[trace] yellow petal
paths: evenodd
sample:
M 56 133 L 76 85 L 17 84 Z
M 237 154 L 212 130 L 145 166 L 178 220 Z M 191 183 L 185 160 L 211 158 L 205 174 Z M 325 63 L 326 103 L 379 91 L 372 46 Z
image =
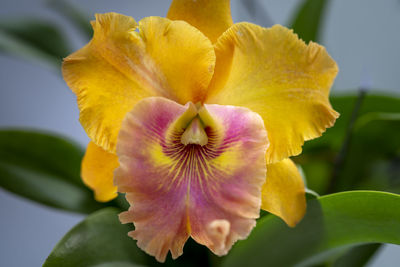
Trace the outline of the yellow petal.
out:
M 330 89 L 338 70 L 336 63 L 328 54 L 323 46 L 311 42 L 307 45 L 296 36 L 291 30 L 279 25 L 267 29 L 248 23 L 240 23 L 235 25 L 222 35 L 215 46 L 217 60 L 214 77 L 210 85 L 207 103 L 216 103 L 226 105 L 244 106 L 261 115 L 264 120 L 270 142 L 270 147 L 267 152 L 267 163 L 272 163 L 300 153 L 304 141 L 319 137 L 328 127 L 332 127 L 339 114 L 332 109 L 328 98 Z
M 174 20 L 183 20 L 189 23 L 201 31 L 214 43 L 222 33 L 226 31 L 233 23 L 230 8 L 230 0 L 195 0 L 197 1 L 189 0 L 173 0 L 167 15 L 168 18 Z
M 117 196 L 117 188 L 113 184 L 113 172 L 119 165 L 117 156 L 104 150 L 92 142 L 91 141 L 88 145 L 85 155 L 82 161 L 81 171 L 81 175 L 83 180 L 85 184 L 95 192 L 95 200 L 102 202 L 106 202 L 111 200 Z
M 110 152 L 115 152 L 116 139 L 123 119 L 138 101 L 148 96 L 162 96 L 173 100 L 179 103 L 185 103 L 189 101 L 197 102 L 203 98 L 212 76 L 215 62 L 215 55 L 211 42 L 199 31 L 185 22 L 156 17 L 145 18 L 137 25 L 133 18 L 114 13 L 96 15 L 96 20 L 93 24 L 94 36 L 90 43 L 80 50 L 66 58 L 63 65 L 63 74 L 66 81 L 77 96 L 80 110 L 80 121 L 91 139 L 98 145 Z
M 305 186 L 302 178 L 295 164 L 289 159 L 285 159 L 281 161 L 273 164 L 267 164 L 267 178 L 262 190 L 262 203 L 261 208 L 282 218 L 289 226 L 294 227 L 304 216 L 306 209 Z

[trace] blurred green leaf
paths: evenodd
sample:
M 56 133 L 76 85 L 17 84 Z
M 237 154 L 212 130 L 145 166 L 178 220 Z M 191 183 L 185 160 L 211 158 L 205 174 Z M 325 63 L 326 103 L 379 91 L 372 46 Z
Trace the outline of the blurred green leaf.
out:
M 344 96 L 339 96 L 331 97 L 331 102 L 334 109 L 340 113 L 340 116 L 333 127 L 329 129 L 324 133 L 323 137 L 316 140 L 317 142 L 311 141 L 319 146 L 323 144 L 331 146 L 334 148 L 340 148 L 343 140 L 344 140 L 345 130 L 350 120 L 351 113 L 358 96 L 353 95 L 346 95 Z M 400 113 L 400 98 L 397 96 L 389 96 L 379 95 L 371 93 L 366 95 L 362 104 L 360 111 L 359 118 L 366 114 L 373 112 L 386 113 Z M 318 140 L 322 142 L 320 144 Z
M 343 255 L 336 260 L 332 265 L 334 267 L 361 267 L 366 266 L 366 265 L 369 261 L 379 249 L 382 245 L 378 243 L 373 243 L 375 244 L 369 244 L 357 246 L 350 249 Z
M 24 19 L 20 20 L 0 21 L 0 52 L 5 53 L 9 53 L 26 59 L 35 61 L 39 60 L 50 66 L 59 69 L 62 59 L 70 53 L 70 49 L 67 41 L 62 32 L 53 22 L 34 19 Z
M 300 38 L 306 42 L 313 41 L 318 42 L 321 27 L 328 0 L 303 0 L 299 5 L 293 16 L 290 24 L 290 28 L 293 28 L 294 32 L 298 34 Z
M 2 130 L 0 133 L 0 186 L 5 189 L 19 195 L 46 205 L 57 208 L 83 213 L 89 213 L 105 206 L 93 199 L 93 194 L 82 182 L 80 178 L 80 166 L 83 153 L 82 149 L 74 143 L 58 136 L 37 132 L 33 132 L 17 130 Z
M 376 121 L 400 121 L 400 113 L 396 113 L 378 112 L 369 112 L 363 116 L 358 119 L 356 124 L 355 126 L 355 130 L 362 130 L 362 127 L 366 126 L 369 123 Z
M 31 61 L 37 61 L 49 67 L 54 68 L 55 66 L 59 66 L 59 62 L 52 57 L 45 53 L 31 46 L 4 32 L 0 30 L 0 53 L 9 53 Z
M 315 199 L 319 197 L 320 197 L 319 194 L 312 190 L 308 188 L 306 188 L 305 191 L 306 195 L 306 199 L 308 200 Z
M 92 265 L 89 267 L 142 267 L 145 265 L 140 265 L 131 263 L 123 262 L 106 262 L 108 263 L 103 263 L 96 265 Z
M 62 0 L 47 0 L 49 6 L 58 12 L 66 18 L 79 30 L 84 34 L 87 39 L 91 38 L 93 34 L 93 30 L 90 23 L 90 18 L 79 9 L 68 1 Z
M 371 120 L 355 129 L 346 162 L 336 187 L 338 190 L 350 188 L 361 188 L 356 185 L 360 185 L 365 189 L 374 189 L 380 185 L 377 189 L 385 189 L 390 190 L 392 182 L 400 183 L 400 168 L 395 168 L 400 158 L 400 140 L 399 136 L 400 130 L 400 119 L 398 120 Z M 373 169 L 384 163 L 388 163 L 387 168 L 379 168 L 377 172 Z M 372 180 L 374 174 L 379 174 L 375 184 Z M 371 186 L 367 186 L 367 181 L 372 182 Z M 392 162 L 394 168 L 389 168 Z
M 377 178 L 374 180 L 386 181 L 392 177 L 393 170 L 396 156 L 400 149 L 398 134 L 398 126 L 399 122 L 396 119 L 400 113 L 400 98 L 396 97 L 384 96 L 370 94 L 365 96 L 360 110 L 360 114 L 353 133 L 353 137 L 349 149 L 349 153 L 339 180 L 343 180 L 343 182 L 338 182 L 336 186 L 336 190 L 348 190 L 354 188 L 355 184 L 368 180 L 375 174 L 385 175 L 385 179 Z M 327 130 L 322 137 L 306 142 L 303 148 L 303 153 L 294 160 L 301 165 L 307 178 L 308 187 L 313 190 L 321 194 L 325 193 L 331 177 L 333 165 L 336 156 L 340 149 L 345 137 L 347 126 L 350 120 L 352 110 L 356 102 L 357 96 L 338 96 L 330 98 L 332 105 L 341 115 L 333 127 Z M 356 188 L 385 190 L 389 190 L 389 184 L 374 188 L 372 184 L 370 186 L 356 187 Z M 382 173 L 382 168 L 385 169 Z
M 0 21 L 0 52 L 7 53 L 11 53 L 18 56 L 32 60 L 43 60 L 55 67 L 59 68 L 62 60 L 66 56 L 71 52 L 67 40 L 64 36 L 63 32 L 52 22 L 35 19 L 24 19 L 20 20 Z
M 61 30 L 55 26 L 53 22 L 48 21 L 44 21 L 36 19 L 23 19 L 16 21 L 3 21 L 0 25 L 0 29 L 5 32 L 19 39 L 24 42 L 28 43 L 42 51 L 50 55 L 61 58 L 65 56 L 69 53 L 69 48 L 67 44 L 68 43 L 63 34 Z
M 345 192 L 324 196 L 318 199 L 308 201 L 306 217 L 294 228 L 287 227 L 284 222 L 277 217 L 272 215 L 261 218 L 258 222 L 256 227 L 246 240 L 238 242 L 226 257 L 222 265 L 227 267 L 244 266 L 288 266 L 309 266 L 314 263 L 320 262 L 337 250 L 344 247 L 358 244 L 375 242 L 400 244 L 400 196 L 383 192 L 361 191 Z
M 48 257 L 43 266 L 46 267 L 54 267 L 101 266 L 127 266 L 146 266 L 148 256 L 136 246 L 136 242 L 126 235 L 133 229 L 128 225 L 123 225 L 119 222 L 118 217 L 119 210 L 115 208 L 105 208 L 90 215 L 83 221 L 70 230 L 59 242 Z
M 152 257 L 148 255 L 136 246 L 136 241 L 127 236 L 128 232 L 133 230 L 132 224 L 124 225 L 119 222 L 118 217 L 120 210 L 115 208 L 105 208 L 90 215 L 82 222 L 77 225 L 64 236 L 55 247 L 44 264 L 44 267 L 66 267 L 87 266 L 106 267 L 152 266 L 205 267 L 210 265 L 206 247 L 200 245 L 189 239 L 185 246 L 183 255 L 174 260 L 169 256 L 164 264 L 159 263 Z

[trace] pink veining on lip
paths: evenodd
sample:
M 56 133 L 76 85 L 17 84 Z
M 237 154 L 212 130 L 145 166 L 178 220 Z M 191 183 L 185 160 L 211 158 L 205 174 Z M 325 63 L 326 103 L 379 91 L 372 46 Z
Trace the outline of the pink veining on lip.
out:
M 193 104 L 183 106 L 163 98 L 148 98 L 139 103 L 127 116 L 120 133 L 117 151 L 121 165 L 115 174 L 115 182 L 120 192 L 124 192 L 132 207 L 120 216 L 122 223 L 133 222 L 136 230 L 128 234 L 138 240 L 137 245 L 162 262 L 170 250 L 174 259 L 182 254 L 183 245 L 190 236 L 198 242 L 207 246 L 218 255 L 226 254 L 234 242 L 247 236 L 255 224 L 255 218 L 259 217 L 261 187 L 265 180 L 265 155 L 267 139 L 262 119 L 256 114 L 247 109 L 229 106 L 205 105 L 197 111 Z M 184 145 L 180 140 L 185 129 L 195 117 L 202 121 L 208 140 L 207 145 L 190 144 Z M 248 168 L 249 163 L 256 168 Z

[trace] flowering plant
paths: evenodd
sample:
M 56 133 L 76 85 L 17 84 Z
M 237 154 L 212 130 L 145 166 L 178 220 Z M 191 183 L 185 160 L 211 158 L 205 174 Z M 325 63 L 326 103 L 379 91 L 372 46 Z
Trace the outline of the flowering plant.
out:
M 265 28 L 246 22 L 233 24 L 229 0 L 173 0 L 166 18 L 146 17 L 137 23 L 132 17 L 114 13 L 98 14 L 92 23 L 93 37 L 87 45 L 66 57 L 62 65 L 63 78 L 76 96 L 80 112 L 80 122 L 91 140 L 82 159 L 80 173 L 83 183 L 93 191 L 96 202 L 80 187 L 85 198 L 75 197 L 77 205 L 58 203 L 52 205 L 85 212 L 97 210 L 62 239 L 45 262 L 45 266 L 133 266 L 137 264 L 153 266 L 165 261 L 172 266 L 204 265 L 243 266 L 248 261 L 253 267 L 260 259 L 275 266 L 289 266 L 296 263 L 309 264 L 319 261 L 321 256 L 342 246 L 370 242 L 400 243 L 399 214 L 392 211 L 399 207 L 399 195 L 380 192 L 346 192 L 321 196 L 306 188 L 304 174 L 291 158 L 297 156 L 297 163 L 307 166 L 313 150 L 304 156 L 300 156 L 304 142 L 319 137 L 334 124 L 339 115 L 331 106 L 329 94 L 339 68 L 323 46 L 311 41 L 307 44 L 292 31 L 280 25 Z M 47 147 L 54 145 L 55 152 L 77 159 L 74 164 L 81 159 L 74 146 L 66 145 L 55 137 L 49 143 L 44 135 L 36 134 L 34 138 Z M 341 151 L 331 166 L 333 170 L 325 193 L 335 192 L 338 181 L 336 171 L 341 168 Z M 5 141 L 12 136 L 17 140 L 4 151 L 13 151 L 27 133 L 6 132 L 2 133 Z M 291 258 L 278 257 L 273 254 L 291 253 Z M 326 140 L 337 136 L 334 127 Z M 79 179 L 73 181 L 74 186 L 82 185 Z M 54 167 L 60 174 L 63 167 Z M 213 255 L 224 256 L 222 261 Z M 392 209 L 380 209 L 386 205 Z M 375 216 L 386 220 L 374 220 Z M 381 228 L 390 229 L 382 233 Z

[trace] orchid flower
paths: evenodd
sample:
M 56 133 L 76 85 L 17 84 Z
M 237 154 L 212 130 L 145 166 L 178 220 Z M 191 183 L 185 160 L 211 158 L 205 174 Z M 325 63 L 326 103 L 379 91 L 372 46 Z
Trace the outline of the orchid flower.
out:
M 229 0 L 173 0 L 167 18 L 147 17 L 136 23 L 133 18 L 116 13 L 98 14 L 93 23 L 94 37 L 86 46 L 66 58 L 62 69 L 65 80 L 76 95 L 80 111 L 80 121 L 91 140 L 82 163 L 82 177 L 85 183 L 94 190 L 98 201 L 110 201 L 118 192 L 125 193 L 130 209 L 120 214 L 121 223 L 133 223 L 136 229 L 128 234 L 136 240 L 139 247 L 162 262 L 170 251 L 174 259 L 183 254 L 183 247 L 189 236 L 218 255 L 225 255 L 237 240 L 245 239 L 255 225 L 261 208 L 280 217 L 292 228 L 304 217 L 306 207 L 304 182 L 295 165 L 289 158 L 301 152 L 304 141 L 319 137 L 327 128 L 332 126 L 338 116 L 329 103 L 329 92 L 338 70 L 337 65 L 322 46 L 312 42 L 307 45 L 290 30 L 278 24 L 267 29 L 247 22 L 232 24 Z

